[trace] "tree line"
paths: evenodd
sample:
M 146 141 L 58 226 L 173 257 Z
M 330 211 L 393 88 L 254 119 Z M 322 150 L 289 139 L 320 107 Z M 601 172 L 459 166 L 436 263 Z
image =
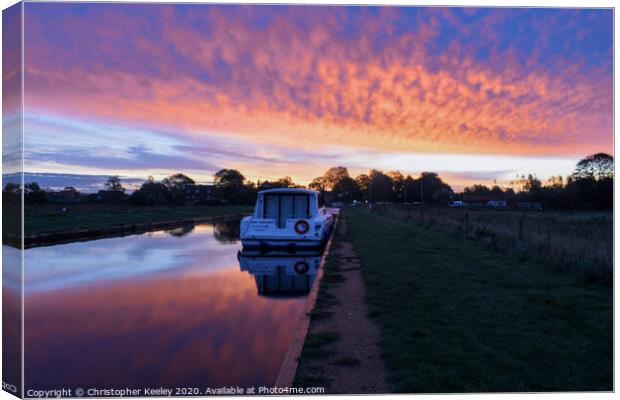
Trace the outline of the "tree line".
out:
M 348 203 L 356 201 L 373 203 L 378 202 L 417 203 L 445 205 L 452 201 L 464 199 L 473 195 L 490 197 L 513 204 L 520 202 L 536 202 L 548 209 L 609 209 L 613 207 L 613 189 L 614 167 L 613 156 L 603 153 L 598 153 L 587 157 L 578 162 L 572 174 L 565 179 L 561 177 L 552 177 L 545 184 L 533 175 L 521 176 L 510 182 L 508 187 L 477 185 L 470 186 L 458 193 L 435 172 L 423 172 L 418 176 L 404 175 L 398 171 L 385 172 L 375 169 L 353 177 L 345 166 L 331 167 L 322 175 L 313 179 L 308 188 L 319 191 L 326 201 Z M 104 189 L 96 194 L 88 194 L 86 200 L 108 202 L 127 201 L 139 206 L 172 205 L 187 204 L 190 199 L 196 204 L 254 204 L 258 191 L 270 188 L 293 187 L 304 188 L 287 176 L 273 181 L 252 182 L 236 169 L 221 169 L 214 174 L 214 185 L 197 185 L 193 179 L 181 173 L 174 174 L 159 181 L 150 176 L 129 196 L 118 175 L 109 177 L 104 184 Z M 35 181 L 24 185 L 24 198 L 27 205 L 45 203 L 48 195 Z M 19 201 L 21 194 L 19 184 L 7 183 L 3 191 L 4 202 Z M 72 193 L 80 194 L 72 187 L 65 187 L 64 191 L 70 198 Z

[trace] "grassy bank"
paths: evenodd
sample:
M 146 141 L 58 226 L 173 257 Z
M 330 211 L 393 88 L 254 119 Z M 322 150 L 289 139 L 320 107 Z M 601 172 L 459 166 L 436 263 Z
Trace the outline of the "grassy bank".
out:
M 612 320 L 612 289 L 596 284 L 586 284 L 582 277 L 559 272 L 547 266 L 527 261 L 519 262 L 512 258 L 454 234 L 442 233 L 410 222 L 405 223 L 360 209 L 347 209 L 345 214 L 349 228 L 346 236 L 355 246 L 362 262 L 370 314 L 382 326 L 381 346 L 389 371 L 391 384 L 400 392 L 566 391 L 612 390 L 613 343 Z
M 252 212 L 252 208 L 245 206 L 190 206 L 186 207 L 177 206 L 142 207 L 127 205 L 103 205 L 97 204 L 87 205 L 69 205 L 66 212 L 62 212 L 62 206 L 37 206 L 26 208 L 25 219 L 25 236 L 47 233 L 68 231 L 78 229 L 102 228 L 120 225 L 143 223 L 150 223 L 208 217 L 240 214 Z
M 397 219 L 407 221 L 415 225 L 423 225 L 481 242 L 496 250 L 502 251 L 518 259 L 540 261 L 559 269 L 584 276 L 588 280 L 602 282 L 611 286 L 613 275 L 613 212 L 535 212 L 455 209 L 426 207 L 400 204 L 376 205 L 375 212 Z

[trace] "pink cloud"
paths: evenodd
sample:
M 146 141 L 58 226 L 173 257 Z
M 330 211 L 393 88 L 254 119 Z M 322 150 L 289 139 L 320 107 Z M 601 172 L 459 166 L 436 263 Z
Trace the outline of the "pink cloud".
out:
M 90 59 L 71 65 L 66 60 L 77 58 L 81 51 L 46 52 L 46 40 L 35 33 L 27 44 L 27 107 L 96 118 L 138 122 L 154 126 L 177 127 L 197 137 L 206 132 L 219 132 L 257 141 L 313 148 L 319 143 L 395 151 L 524 154 L 583 154 L 599 150 L 612 151 L 612 98 L 611 77 L 602 66 L 583 74 L 583 65 L 565 59 L 560 52 L 553 60 L 553 68 L 522 59 L 514 48 L 493 46 L 485 60 L 475 58 L 467 43 L 453 39 L 439 55 L 429 51 L 427 43 L 438 38 L 441 23 L 459 24 L 445 10 L 412 20 L 413 29 L 394 34 L 399 9 L 387 8 L 375 15 L 362 16 L 359 34 L 345 36 L 339 26 L 348 16 L 345 9 L 296 8 L 273 12 L 265 26 L 253 26 L 255 7 L 236 7 L 234 14 L 223 8 L 195 8 L 187 18 L 171 8 L 163 6 L 153 16 L 122 18 L 111 11 L 102 14 L 97 24 L 85 17 L 67 17 L 63 25 L 88 37 Z M 493 41 L 507 14 L 495 12 L 483 19 L 480 34 L 484 41 Z M 162 28 L 157 35 L 149 34 L 155 19 Z M 26 24 L 35 25 L 38 21 L 34 12 Z M 299 19 L 321 22 L 299 26 Z M 463 32 L 471 31 L 472 26 L 459 26 Z M 83 41 L 76 41 L 77 48 L 82 51 Z

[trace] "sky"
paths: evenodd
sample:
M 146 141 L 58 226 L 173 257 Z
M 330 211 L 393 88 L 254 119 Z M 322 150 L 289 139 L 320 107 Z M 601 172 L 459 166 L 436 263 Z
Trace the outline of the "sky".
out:
M 579 159 L 596 152 L 613 153 L 613 124 L 612 10 L 598 9 L 283 6 L 25 3 L 25 98 L 24 121 L 25 171 L 35 173 L 90 175 L 99 177 L 114 174 L 136 180 L 152 175 L 158 179 L 180 171 L 200 181 L 209 181 L 219 168 L 236 168 L 253 181 L 289 176 L 304 185 L 333 165 L 346 165 L 353 176 L 372 168 L 414 174 L 429 170 L 437 172 L 456 189 L 475 183 L 506 183 L 518 174 L 532 173 L 541 178 L 569 174 Z

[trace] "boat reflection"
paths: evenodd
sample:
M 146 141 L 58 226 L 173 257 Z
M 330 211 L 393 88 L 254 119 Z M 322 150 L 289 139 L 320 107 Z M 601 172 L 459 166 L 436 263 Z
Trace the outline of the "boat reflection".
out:
M 240 269 L 249 273 L 254 277 L 259 295 L 270 297 L 291 297 L 304 296 L 309 293 L 319 268 L 322 255 L 322 251 L 299 251 L 291 252 L 274 250 L 270 251 L 264 251 L 243 249 L 239 254 Z

